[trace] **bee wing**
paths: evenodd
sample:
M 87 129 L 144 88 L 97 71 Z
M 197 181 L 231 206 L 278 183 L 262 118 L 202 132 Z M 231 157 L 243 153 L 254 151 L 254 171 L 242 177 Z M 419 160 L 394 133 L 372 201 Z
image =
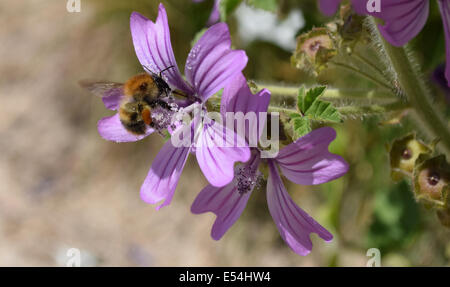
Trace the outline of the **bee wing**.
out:
M 113 95 L 115 93 L 111 93 L 111 90 L 119 89 L 123 89 L 123 84 L 120 83 L 101 81 L 80 80 L 82 81 L 79 81 L 80 86 L 95 95 L 103 98 L 104 97 L 108 97 Z
M 82 87 L 96 96 L 101 97 L 107 109 L 115 110 L 117 109 L 121 100 L 124 96 L 123 88 L 123 84 L 120 83 L 96 81 L 82 80 L 79 83 L 81 87 Z

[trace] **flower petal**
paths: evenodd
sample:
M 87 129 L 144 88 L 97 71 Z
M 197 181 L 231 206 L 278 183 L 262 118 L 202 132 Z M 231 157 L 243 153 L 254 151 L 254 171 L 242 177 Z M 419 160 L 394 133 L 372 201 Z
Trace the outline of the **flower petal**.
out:
M 198 195 L 191 206 L 191 213 L 198 214 L 208 212 L 214 212 L 217 216 L 211 231 L 212 239 L 219 240 L 231 226 L 235 223 L 242 213 L 253 190 L 256 185 L 248 185 L 244 192 L 240 192 L 238 188 L 239 184 L 238 181 L 239 175 L 236 175 L 234 180 L 224 187 L 215 187 L 211 185 L 206 186 Z M 251 170 L 256 172 L 260 161 L 260 153 L 255 152 L 247 163 L 237 166 L 235 171 L 244 170 Z M 244 180 L 248 180 L 247 176 Z
M 245 137 L 248 142 L 249 138 L 250 130 L 256 129 L 257 135 L 255 142 L 257 143 L 266 121 L 266 116 L 261 117 L 261 122 L 260 119 L 260 113 L 266 113 L 269 105 L 271 94 L 269 90 L 263 89 L 256 94 L 252 94 L 243 74 L 239 73 L 224 89 L 221 101 L 221 112 L 224 119 L 226 119 L 226 113 L 233 113 L 242 112 L 244 116 L 248 113 L 255 113 L 256 121 L 245 121 Z M 235 131 L 239 131 L 235 122 Z
M 307 255 L 312 249 L 312 243 L 310 239 L 310 234 L 315 233 L 319 235 L 319 237 L 328 242 L 332 240 L 333 235 L 329 232 L 299 207 L 297 206 L 287 192 L 278 172 L 274 162 L 270 160 L 268 161 L 269 169 L 269 176 L 267 186 L 267 201 L 270 213 L 282 237 L 292 250 L 299 255 Z
M 450 88 L 450 63 L 449 65 L 450 57 L 450 1 L 444 0 L 439 0 L 438 2 L 441 13 L 441 16 L 443 21 L 445 34 L 446 44 L 446 56 L 447 62 L 445 72 L 445 76 L 447 80 L 447 84 Z
M 408 42 L 420 32 L 425 24 L 429 13 L 429 0 L 381 0 L 381 12 L 373 12 L 371 13 L 367 11 L 367 1 L 359 1 L 355 0 L 352 1 L 354 9 L 360 14 L 371 15 L 379 18 L 385 21 L 384 25 L 379 25 L 380 32 L 388 42 L 395 46 L 402 46 Z
M 322 13 L 328 16 L 331 16 L 335 14 L 338 9 L 339 5 L 342 0 L 319 0 L 319 7 Z
M 102 98 L 102 100 L 106 108 L 112 110 L 117 110 L 124 95 L 123 92 L 123 87 L 121 86 L 122 87 L 118 87 L 105 91 L 104 95 Z
M 207 25 L 210 26 L 216 23 L 220 20 L 220 12 L 219 8 L 220 2 L 222 0 L 214 0 L 214 5 L 208 20 Z
M 166 200 L 156 208 L 157 210 L 164 206 L 169 205 L 172 199 L 181 174 L 190 151 L 190 147 L 175 147 L 169 139 L 164 145 L 157 155 L 153 162 L 149 172 L 141 188 L 140 193 L 142 200 L 150 204 L 156 204 L 162 200 Z
M 234 76 L 242 71 L 246 65 L 248 60 L 244 50 L 231 50 L 231 41 L 227 25 L 224 23 L 218 23 L 209 28 L 198 41 L 191 50 L 186 61 L 185 72 L 185 76 L 194 88 L 198 96 L 205 101 L 212 95 L 228 84 L 228 83 Z
M 212 124 L 207 122 L 208 121 L 213 121 L 206 118 L 205 126 L 201 130 L 196 143 L 196 155 L 198 163 L 203 173 L 211 185 L 218 187 L 224 186 L 232 181 L 234 174 L 234 164 L 238 161 L 245 162 L 249 160 L 250 156 L 250 151 L 244 139 L 222 125 L 214 122 Z
M 145 134 L 141 135 L 137 135 L 130 132 L 126 130 L 120 120 L 118 112 L 114 115 L 109 117 L 105 117 L 100 120 L 97 125 L 98 131 L 101 137 L 107 140 L 117 142 L 132 142 L 140 140 L 151 134 L 154 130 L 152 128 L 148 128 Z
M 132 12 L 130 19 L 130 27 L 136 54 L 142 66 L 157 74 L 161 71 L 173 65 L 173 68 L 169 69 L 162 74 L 169 84 L 189 94 L 193 94 L 193 90 L 184 81 L 180 73 L 174 56 L 171 44 L 167 15 L 163 4 L 160 3 L 158 17 L 154 23 L 137 12 Z
M 215 187 L 211 185 L 206 186 L 198 195 L 191 206 L 191 213 L 198 214 L 208 212 L 214 212 L 217 216 L 211 231 L 211 237 L 215 240 L 219 240 L 234 223 L 235 223 L 242 213 L 252 192 L 241 194 L 237 191 L 236 183 L 232 182 L 223 187 Z
M 275 159 L 279 165 L 283 174 L 291 181 L 298 184 L 307 185 L 315 185 L 330 181 L 340 177 L 348 171 L 348 165 L 343 158 L 328 151 L 328 145 L 336 138 L 336 133 L 333 128 L 327 127 L 317 129 L 302 137 L 295 142 L 288 145 L 281 150 Z

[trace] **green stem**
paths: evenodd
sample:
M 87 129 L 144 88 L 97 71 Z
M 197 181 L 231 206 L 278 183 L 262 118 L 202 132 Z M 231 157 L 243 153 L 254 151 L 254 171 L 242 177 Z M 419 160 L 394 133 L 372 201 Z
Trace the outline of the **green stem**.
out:
M 357 116 L 376 115 L 380 115 L 392 112 L 404 110 L 409 108 L 408 104 L 399 100 L 397 101 L 381 105 L 359 106 L 350 106 L 336 107 L 337 110 L 344 116 L 348 117 L 352 116 L 359 117 Z M 269 106 L 269 111 L 284 113 L 288 114 L 293 113 L 298 113 L 297 109 L 291 108 L 286 108 L 270 105 Z
M 272 84 L 258 83 L 260 82 L 256 83 L 258 89 L 267 89 L 270 91 L 272 95 L 284 95 L 288 97 L 291 97 L 296 98 L 298 95 L 299 86 L 287 86 Z
M 427 89 L 424 81 L 416 67 L 412 61 L 411 56 L 407 52 L 404 47 L 395 47 L 388 43 L 380 36 L 383 47 L 397 75 L 399 83 L 406 95 L 419 120 L 425 128 L 425 130 L 432 134 L 433 137 L 440 138 L 447 155 L 450 155 L 450 131 L 448 125 L 439 109 L 433 106 L 431 92 Z M 376 28 L 376 22 L 372 19 L 370 19 L 370 25 Z
M 379 101 L 384 102 L 388 100 L 392 101 L 392 93 L 390 92 L 373 90 L 367 91 L 361 91 L 349 90 L 345 91 L 340 89 L 328 88 L 324 91 L 323 99 L 331 101 L 344 100 L 358 101 L 362 102 L 373 103 L 373 101 Z M 296 101 L 299 89 L 299 86 L 287 86 L 271 84 L 260 83 L 256 83 L 259 89 L 267 88 L 272 94 L 272 98 L 280 97 L 291 98 Z
M 383 105 L 360 106 L 353 106 L 337 107 L 338 111 L 343 115 L 347 115 L 348 116 L 352 115 L 357 116 L 383 114 L 390 112 L 403 110 L 409 108 L 407 104 L 401 101 L 395 101 L 397 102 L 390 103 Z
M 356 52 L 352 53 L 353 57 L 361 62 L 372 69 L 374 71 L 378 73 L 385 81 L 390 82 L 390 79 L 388 79 L 383 71 L 373 63 L 369 60 L 363 56 Z
M 387 90 L 392 91 L 392 87 L 391 87 L 383 82 L 372 76 L 347 64 L 338 62 L 330 61 L 330 63 L 336 66 L 354 73 L 362 76 L 376 84 L 386 89 Z

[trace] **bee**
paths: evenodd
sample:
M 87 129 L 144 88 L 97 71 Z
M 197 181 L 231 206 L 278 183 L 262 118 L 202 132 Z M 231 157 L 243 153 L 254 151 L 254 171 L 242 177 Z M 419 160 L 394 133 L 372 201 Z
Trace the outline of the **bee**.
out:
M 152 114 L 152 109 L 158 106 L 164 109 L 171 110 L 171 105 L 163 98 L 171 98 L 172 90 L 162 77 L 163 72 L 173 67 L 173 65 L 161 71 L 158 75 L 146 69 L 149 72 L 136 75 L 127 80 L 124 84 L 119 83 L 105 82 L 79 81 L 81 86 L 92 93 L 103 98 L 118 96 L 121 98 L 118 111 L 120 120 L 125 129 L 134 134 L 140 135 L 145 133 L 148 126 L 153 127 Z

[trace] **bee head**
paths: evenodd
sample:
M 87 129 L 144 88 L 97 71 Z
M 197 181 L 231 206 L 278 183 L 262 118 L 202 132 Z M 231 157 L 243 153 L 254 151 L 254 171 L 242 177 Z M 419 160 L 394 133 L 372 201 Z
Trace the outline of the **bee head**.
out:
M 171 91 L 170 87 L 169 86 L 161 76 L 154 74 L 153 77 L 154 77 L 154 81 L 160 93 L 160 95 L 169 96 Z
M 148 73 L 152 76 L 154 83 L 158 89 L 159 93 L 159 96 L 163 96 L 166 97 L 170 95 L 172 90 L 164 79 L 162 75 L 164 72 L 175 67 L 175 66 L 172 65 L 162 70 L 157 74 L 151 71 L 148 67 L 144 66 L 145 71 Z

